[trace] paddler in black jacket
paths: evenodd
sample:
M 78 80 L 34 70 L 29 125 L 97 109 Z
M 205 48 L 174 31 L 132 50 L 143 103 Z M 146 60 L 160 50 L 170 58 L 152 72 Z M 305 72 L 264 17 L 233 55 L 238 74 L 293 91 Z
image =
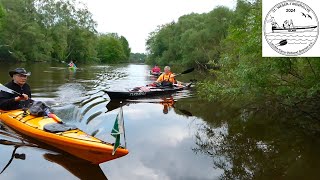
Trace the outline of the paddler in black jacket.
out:
M 22 101 L 27 101 L 32 98 L 31 97 L 31 91 L 30 86 L 26 83 L 27 79 L 27 77 L 31 75 L 31 73 L 26 71 L 24 68 L 17 68 L 9 72 L 9 74 L 12 78 L 12 81 L 5 84 L 6 87 L 15 91 L 21 94 L 21 96 L 15 94 L 11 94 L 3 91 L 0 92 L 0 109 L 3 110 L 7 110 L 22 109 L 24 104 L 23 105 Z

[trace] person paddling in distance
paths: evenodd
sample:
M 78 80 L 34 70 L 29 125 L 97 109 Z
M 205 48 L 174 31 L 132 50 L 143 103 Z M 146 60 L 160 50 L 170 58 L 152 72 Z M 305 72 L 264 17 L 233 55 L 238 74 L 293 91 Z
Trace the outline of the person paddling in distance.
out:
M 74 61 L 72 59 L 69 64 L 68 63 L 69 68 L 77 68 Z
M 155 73 L 160 73 L 161 71 L 161 70 L 158 65 L 156 65 L 152 68 L 152 72 Z
M 170 87 L 174 86 L 172 85 L 177 83 L 177 82 L 175 78 L 175 74 L 170 71 L 170 67 L 169 66 L 165 66 L 164 69 L 164 73 L 160 75 L 156 82 L 157 83 L 161 83 L 161 86 L 168 87 L 168 86 Z
M 9 74 L 12 78 L 12 81 L 5 84 L 6 87 L 15 91 L 21 94 L 20 96 L 15 94 L 11 94 L 3 91 L 0 92 L 0 109 L 3 110 L 8 110 L 20 109 L 24 108 L 20 101 L 26 101 L 30 99 L 31 99 L 31 90 L 30 86 L 26 83 L 27 81 L 27 77 L 31 75 L 31 73 L 26 71 L 24 68 L 17 68 L 9 72 Z
M 71 60 L 68 65 L 70 67 L 74 67 L 74 63 L 73 60 Z

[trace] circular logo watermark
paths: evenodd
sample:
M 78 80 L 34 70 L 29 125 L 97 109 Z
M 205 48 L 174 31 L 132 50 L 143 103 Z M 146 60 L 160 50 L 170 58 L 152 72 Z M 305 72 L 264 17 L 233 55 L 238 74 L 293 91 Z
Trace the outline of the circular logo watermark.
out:
M 299 1 L 292 0 L 288 0 L 279 3 L 272 8 L 267 15 L 264 21 L 264 35 L 266 40 L 271 48 L 277 52 L 283 55 L 288 56 L 295 56 L 300 55 L 306 52 L 311 49 L 316 42 L 319 34 L 319 23 L 316 15 L 314 11 L 307 5 Z

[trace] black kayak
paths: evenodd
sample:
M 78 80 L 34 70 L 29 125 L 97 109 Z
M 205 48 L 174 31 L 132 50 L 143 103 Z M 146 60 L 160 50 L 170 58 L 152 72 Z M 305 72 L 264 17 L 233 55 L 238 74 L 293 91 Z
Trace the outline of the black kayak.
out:
M 186 89 L 190 87 L 191 83 L 187 83 L 189 84 L 181 85 L 176 85 L 173 87 L 152 87 L 146 86 L 134 88 L 127 91 L 113 91 L 105 90 L 105 92 L 109 95 L 110 99 L 134 99 L 148 97 L 152 96 L 156 96 L 165 94 L 169 94 Z

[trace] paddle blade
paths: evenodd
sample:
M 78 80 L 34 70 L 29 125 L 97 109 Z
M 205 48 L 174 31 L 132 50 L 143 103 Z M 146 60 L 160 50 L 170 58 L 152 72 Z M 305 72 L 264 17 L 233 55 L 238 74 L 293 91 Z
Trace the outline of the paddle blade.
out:
M 188 69 L 184 71 L 181 73 L 179 74 L 186 74 L 194 71 L 195 68 L 192 68 Z
M 279 46 L 283 46 L 287 44 L 288 43 L 287 40 L 281 40 L 278 44 Z

